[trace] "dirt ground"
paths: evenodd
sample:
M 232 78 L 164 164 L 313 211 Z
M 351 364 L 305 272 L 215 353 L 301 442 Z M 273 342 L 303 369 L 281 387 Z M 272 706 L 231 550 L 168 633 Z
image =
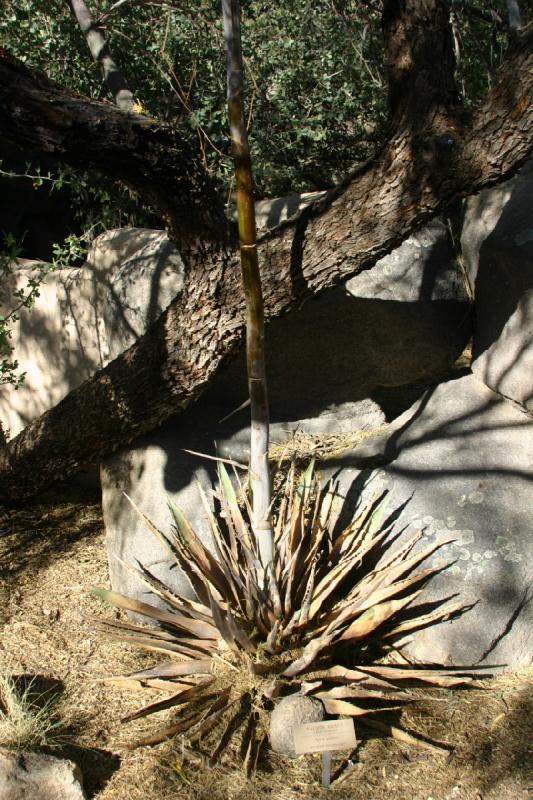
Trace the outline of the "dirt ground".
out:
M 131 751 L 125 747 L 141 729 L 140 724 L 121 725 L 120 717 L 146 703 L 150 697 L 101 682 L 104 676 L 125 674 L 154 663 L 157 657 L 139 652 L 104 637 L 85 618 L 90 615 L 112 616 L 90 593 L 90 586 L 108 586 L 102 517 L 97 499 L 91 495 L 53 497 L 12 514 L 11 518 L 0 522 L 0 670 L 16 676 L 36 676 L 39 689 L 57 694 L 55 712 L 62 722 L 65 741 L 57 752 L 80 764 L 88 797 L 97 800 L 144 800 L 190 798 L 199 800 L 255 800 L 269 796 L 277 800 L 327 797 L 328 791 L 320 787 L 320 756 L 306 756 L 292 761 L 263 751 L 257 775 L 248 783 L 237 767 L 231 750 L 218 768 L 210 770 L 183 758 L 179 741 Z M 451 746 L 451 753 L 446 756 L 390 740 L 362 738 L 353 756 L 354 766 L 328 793 L 341 800 L 520 800 L 533 796 L 533 669 L 484 681 L 480 689 L 455 691 L 433 690 L 431 699 L 418 701 L 402 712 L 401 726 Z M 334 758 L 334 771 L 342 766 L 346 753 Z

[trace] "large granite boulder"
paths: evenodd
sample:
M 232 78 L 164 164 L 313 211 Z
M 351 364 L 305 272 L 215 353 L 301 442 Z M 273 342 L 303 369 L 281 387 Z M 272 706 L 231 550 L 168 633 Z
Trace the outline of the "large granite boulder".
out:
M 473 349 L 473 370 L 488 386 L 533 411 L 533 160 L 530 160 L 516 176 L 507 182 L 482 192 L 468 201 L 461 241 L 465 262 L 474 292 L 476 318 Z
M 404 642 L 407 652 L 417 660 L 457 665 L 482 664 L 526 666 L 533 661 L 533 541 L 530 534 L 533 499 L 533 423 L 530 416 L 484 386 L 473 374 L 438 385 L 395 421 L 384 433 L 368 440 L 328 465 L 327 475 L 340 469 L 341 493 L 347 497 L 347 517 L 352 505 L 350 491 L 363 466 L 380 461 L 383 466 L 373 474 L 372 487 L 389 489 L 388 507 L 391 511 L 408 501 L 398 524 L 409 534 L 421 529 L 425 532 L 423 544 L 452 536 L 456 542 L 443 548 L 433 557 L 433 564 L 454 563 L 430 582 L 420 601 L 431 601 L 457 593 L 462 602 L 474 606 L 458 619 L 425 629 Z
M 443 224 L 434 223 L 373 269 L 308 304 L 299 311 L 268 326 L 266 340 L 273 441 L 283 443 L 297 430 L 323 438 L 379 428 L 387 421 L 383 409 L 371 396 L 380 387 L 393 387 L 425 379 L 446 370 L 461 351 L 469 335 L 469 307 L 456 272 L 453 254 Z M 126 500 L 124 492 L 163 530 L 168 529 L 170 517 L 166 504 L 167 496 L 180 506 L 206 543 L 210 542 L 209 524 L 203 513 L 196 482 L 209 489 L 215 479 L 214 463 L 188 454 L 185 449 L 211 454 L 218 453 L 242 462 L 248 461 L 248 408 L 220 422 L 248 398 L 243 354 L 214 380 L 198 404 L 105 461 L 101 470 L 104 516 L 113 589 L 146 599 L 145 588 L 123 564 L 134 564 L 138 560 L 179 591 L 190 591 L 178 569 L 169 571 L 165 553 Z M 389 280 L 396 285 L 392 294 L 389 288 Z
M 101 290 L 101 311 L 104 323 L 106 341 L 110 361 L 134 343 L 168 306 L 181 291 L 183 286 L 184 264 L 177 250 L 164 231 L 144 229 L 126 228 L 106 232 L 96 239 L 89 252 L 85 269 L 97 275 Z
M 55 405 L 66 395 L 133 343 L 168 305 L 181 288 L 183 280 L 183 265 L 178 253 L 163 231 L 127 228 L 104 233 L 95 240 L 89 252 L 86 264 L 80 268 L 61 268 L 47 274 L 33 308 L 21 309 L 19 322 L 12 326 L 12 343 L 20 372 L 26 372 L 25 383 L 16 392 L 10 384 L 0 386 L 0 420 L 12 437 L 30 422 Z M 43 267 L 43 263 L 20 259 L 3 294 L 7 297 L 12 292 L 25 286 Z
M 20 371 L 26 375 L 23 385 L 16 391 L 10 384 L 0 386 L 0 417 L 5 428 L 14 436 L 33 420 L 58 403 L 70 391 L 79 385 L 107 362 L 109 355 L 101 312 L 98 277 L 90 270 L 69 268 L 48 273 L 39 290 L 39 294 L 32 309 L 21 308 L 18 322 L 11 326 L 11 342 Z M 43 263 L 20 260 L 9 279 L 9 287 L 5 293 L 26 287 L 30 279 L 36 276 L 43 267 Z M 13 307 L 6 303 L 6 309 Z

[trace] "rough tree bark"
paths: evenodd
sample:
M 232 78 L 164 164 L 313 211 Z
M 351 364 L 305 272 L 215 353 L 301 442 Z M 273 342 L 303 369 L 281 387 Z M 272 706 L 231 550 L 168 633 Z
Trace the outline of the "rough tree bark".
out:
M 387 64 L 391 82 L 392 123 L 389 139 L 379 153 L 354 173 L 348 181 L 301 215 L 295 224 L 285 225 L 266 236 L 261 244 L 266 319 L 282 315 L 308 298 L 369 267 L 450 203 L 509 176 L 525 161 L 533 147 L 533 27 L 523 29 L 486 102 L 471 114 L 462 109 L 448 78 L 432 82 L 432 70 L 453 66 L 451 58 L 443 60 L 443 45 L 448 39 L 448 22 L 440 0 L 388 0 L 383 13 Z M 184 291 L 136 344 L 19 434 L 0 454 L 0 503 L 16 502 L 112 452 L 190 404 L 203 391 L 218 368 L 242 346 L 243 316 L 238 259 L 228 246 L 213 240 L 199 251 L 190 253 Z M 85 141 L 90 141 L 90 130 L 105 129 L 112 118 L 115 137 L 122 124 L 129 131 L 132 120 L 105 106 L 86 103 L 86 128 L 82 124 L 81 100 L 64 94 L 51 111 L 43 111 L 45 142 L 56 141 L 46 126 L 65 128 L 57 118 L 75 106 L 77 125 Z M 143 159 L 143 153 L 160 154 L 159 172 L 163 171 L 164 149 L 158 144 L 169 132 L 147 120 L 143 151 L 137 156 L 135 181 L 152 158 Z M 31 122 L 25 109 L 26 123 L 13 119 L 15 99 L 6 106 L 4 85 L 0 90 L 0 131 L 17 129 L 23 134 Z M 74 159 L 72 136 L 67 144 L 62 140 L 59 157 Z M 106 171 L 106 137 L 100 137 L 102 152 L 94 166 Z M 405 43 L 399 51 L 394 41 L 401 35 Z M 40 132 L 31 131 L 34 150 Z M 37 94 L 29 105 L 38 113 Z M 106 172 L 114 177 L 117 171 L 109 164 Z M 127 157 L 121 158 L 127 175 Z M 0 60 L 0 81 L 5 62 Z M 399 98 L 397 87 L 407 94 Z M 18 104 L 27 110 L 25 99 Z
M 107 177 L 124 182 L 158 209 L 174 241 L 185 251 L 197 242 L 213 239 L 220 241 L 225 237 L 225 222 L 222 204 L 217 188 L 207 174 L 198 153 L 179 132 L 146 116 L 124 113 L 109 103 L 90 101 L 73 94 L 40 72 L 28 68 L 0 47 L 0 132 L 3 142 L 21 150 L 44 154 L 50 159 L 82 170 L 91 169 L 99 171 Z

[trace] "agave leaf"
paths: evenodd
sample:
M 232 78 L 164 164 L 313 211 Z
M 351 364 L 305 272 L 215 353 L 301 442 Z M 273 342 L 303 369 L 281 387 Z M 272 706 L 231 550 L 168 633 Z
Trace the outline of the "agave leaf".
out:
M 433 567 L 418 572 L 402 580 L 397 580 L 387 584 L 381 588 L 374 590 L 371 584 L 364 593 L 361 601 L 356 604 L 356 608 L 357 612 L 364 611 L 373 606 L 383 602 L 396 595 L 400 595 L 408 589 L 428 579 L 442 569 L 441 567 Z M 379 582 L 383 582 L 383 578 L 379 578 Z
M 330 555 L 331 562 L 334 563 L 340 559 L 342 555 L 347 555 L 351 549 L 359 549 L 366 543 L 368 539 L 372 540 L 375 536 L 375 533 L 370 533 L 369 529 L 373 516 L 378 508 L 385 505 L 386 492 L 381 493 L 375 492 L 368 502 L 356 516 L 343 532 L 337 537 L 333 545 Z
M 400 547 L 395 550 L 393 550 L 380 561 L 377 570 L 382 571 L 395 564 L 405 560 L 407 556 L 418 542 L 422 539 L 424 535 L 422 531 L 417 531 Z
M 118 559 L 128 569 L 136 573 L 139 578 L 148 586 L 154 594 L 160 597 L 173 609 L 194 619 L 215 630 L 211 613 L 208 607 L 171 591 L 167 586 L 138 562 L 140 568 L 136 570 Z M 204 630 L 207 632 L 207 626 Z
M 447 755 L 451 749 L 434 743 L 429 742 L 390 724 L 386 723 L 382 721 L 365 717 L 365 719 L 360 721 L 361 725 L 383 733 L 403 743 L 418 746 L 436 752 Z
M 213 663 L 211 659 L 203 659 L 199 660 L 190 660 L 178 662 L 172 660 L 156 666 L 149 669 L 137 672 L 125 677 L 130 679 L 139 680 L 147 678 L 169 678 L 197 674 L 211 674 Z
M 245 470 L 250 469 L 247 465 L 233 460 L 210 455 L 203 453 L 184 448 L 183 447 L 183 452 L 213 461 L 215 461 L 220 465 L 225 464 Z
M 178 560 L 178 554 L 168 539 L 152 522 L 141 510 L 127 493 L 124 492 L 123 494 L 143 521 L 147 527 L 160 542 L 169 553 L 173 560 Z
M 237 533 L 241 541 L 249 550 L 253 551 L 254 549 L 249 529 L 242 515 L 234 488 L 228 473 L 224 465 L 220 463 L 218 466 L 218 475 L 223 498 L 226 502 L 227 509 L 230 514 Z
M 300 479 L 294 495 L 292 499 L 292 503 L 288 545 L 288 551 L 290 554 L 294 553 L 301 541 L 303 530 L 303 524 L 305 513 L 305 503 L 309 495 L 312 484 L 312 477 L 314 469 L 314 458 L 310 463 Z
M 314 561 L 310 570 L 304 595 L 301 606 L 301 613 L 299 617 L 298 624 L 300 626 L 305 626 L 308 622 L 311 604 L 315 583 L 316 565 L 316 561 Z
M 216 625 L 222 637 L 233 652 L 238 655 L 239 653 L 239 648 L 232 631 L 230 627 L 227 623 L 227 616 L 225 611 L 214 595 L 210 591 L 208 595 L 211 604 L 211 608 Z
M 232 613 L 228 611 L 225 618 L 227 624 L 234 639 L 240 647 L 241 649 L 250 654 L 255 654 L 256 648 L 244 630 L 237 623 Z
M 321 678 L 325 680 L 331 680 L 341 682 L 351 683 L 355 682 L 359 683 L 363 686 L 376 686 L 380 688 L 394 690 L 396 687 L 391 683 L 385 680 L 366 673 L 358 669 L 350 669 L 337 665 L 326 670 L 320 672 L 316 674 L 316 678 Z
M 153 746 L 161 743 L 169 739 L 177 734 L 186 732 L 202 719 L 205 709 L 214 695 L 208 695 L 197 700 L 192 711 L 179 719 L 174 723 L 153 734 L 137 740 L 133 743 L 127 745 L 127 749 L 132 750 L 144 746 Z
M 407 694 L 399 692 L 393 693 L 389 692 L 385 693 L 380 690 L 374 690 L 348 686 L 338 686 L 326 691 L 314 693 L 313 696 L 322 699 L 348 699 L 352 698 L 361 699 L 384 699 L 388 701 L 407 701 Z
M 279 619 L 274 622 L 274 623 L 268 635 L 266 640 L 265 647 L 268 652 L 272 654 L 278 653 L 280 650 L 279 646 L 276 644 L 281 623 Z
M 154 595 L 158 596 L 174 609 L 167 618 L 156 617 L 141 611 L 137 612 L 156 619 L 161 622 L 188 633 L 201 639 L 211 639 L 215 641 L 219 640 L 219 634 L 212 620 L 208 622 L 191 617 L 177 596 L 173 597 L 170 591 L 159 581 L 143 568 L 135 569 L 122 562 L 125 567 L 130 569 L 143 583 L 149 587 Z
M 439 622 L 448 620 L 451 617 L 463 611 L 468 607 L 463 603 L 457 602 L 452 604 L 448 604 L 443 608 L 438 609 L 428 614 L 422 615 L 403 622 L 395 626 L 392 630 L 385 633 L 383 638 L 391 638 L 410 631 L 418 630 L 431 624 L 435 624 Z
M 212 531 L 214 543 L 222 550 L 223 546 L 226 545 L 225 555 L 234 570 L 237 571 L 237 556 L 238 558 L 236 543 L 234 534 L 230 531 L 230 548 L 228 549 L 226 543 L 222 534 L 215 515 L 212 510 L 204 490 L 199 481 L 197 481 L 197 486 L 201 501 Z M 229 531 L 231 526 L 227 526 Z
M 231 594 L 231 590 L 227 580 L 218 562 L 204 545 L 196 534 L 179 508 L 171 501 L 169 501 L 169 506 L 180 538 L 190 555 L 195 560 L 197 565 L 201 572 L 203 579 L 215 587 L 221 596 L 229 600 Z
M 339 641 L 351 641 L 363 638 L 369 635 L 392 616 L 401 610 L 419 596 L 420 590 L 400 600 L 391 600 L 372 607 L 367 610 L 359 617 L 344 631 L 340 637 Z
M 292 662 L 282 673 L 283 676 L 291 677 L 305 670 L 325 648 L 329 646 L 333 639 L 333 635 L 323 635 L 316 639 L 312 639 L 306 646 L 303 651 L 301 657 Z
M 200 681 L 194 686 L 176 693 L 171 696 L 159 701 L 150 704 L 137 711 L 132 713 L 121 719 L 121 723 L 124 723 L 145 717 L 163 710 L 187 703 L 201 695 L 206 688 L 215 680 L 214 675 Z
M 326 697 L 322 697 L 321 700 L 327 713 L 333 715 L 339 715 L 353 717 L 365 716 L 379 709 L 364 709 L 344 700 L 338 699 L 334 699 Z
M 171 652 L 183 657 L 189 657 L 193 659 L 197 659 L 199 655 L 209 655 L 211 649 L 192 648 L 182 645 L 179 640 L 166 641 L 157 637 L 120 635 L 111 631 L 107 634 L 125 643 L 135 645 L 149 651 L 164 653 L 166 655 Z
M 310 620 L 314 617 L 325 600 L 350 572 L 355 566 L 361 563 L 364 558 L 386 538 L 389 534 L 389 530 L 384 530 L 372 538 L 367 538 L 359 549 L 344 556 L 342 560 L 325 576 L 315 590 L 315 595 L 310 612 Z M 358 587 L 356 583 L 356 589 L 348 595 L 349 599 L 357 591 Z M 333 576 L 335 581 L 331 583 Z
M 446 545 L 456 541 L 455 537 L 450 537 L 439 542 L 433 543 L 412 556 L 408 558 L 403 558 L 396 564 L 381 569 L 378 567 L 379 570 L 385 573 L 388 581 L 396 581 L 403 575 L 407 573 L 411 573 L 415 568 L 430 556 L 437 550 Z
M 216 727 L 226 712 L 230 709 L 234 702 L 227 702 L 231 692 L 231 687 L 226 687 L 213 704 L 203 716 L 199 723 L 198 723 L 194 732 L 188 736 L 189 741 L 191 745 L 196 744 L 202 737 L 207 735 L 210 731 Z
M 458 672 L 428 668 L 424 669 L 418 668 L 407 668 L 388 666 L 378 666 L 366 667 L 366 666 L 361 669 L 371 675 L 375 675 L 393 681 L 405 681 L 420 682 L 444 688 L 450 688 L 454 686 L 466 685 L 472 682 L 473 676 L 466 671 Z
M 191 620 L 177 612 L 169 612 L 149 604 L 126 597 L 118 593 L 95 587 L 91 591 L 102 600 L 118 608 L 137 613 L 155 620 L 163 625 L 167 625 L 178 630 L 190 632 L 199 637 L 201 646 L 207 646 L 207 641 L 214 641 L 218 639 L 218 634 L 213 626 Z
M 141 636 L 168 641 L 175 642 L 177 638 L 176 633 L 172 633 L 161 628 L 149 627 L 134 624 L 116 620 L 109 620 L 98 617 L 88 616 L 84 618 L 97 627 L 101 628 L 111 635 L 119 636 L 118 631 L 132 632 Z
M 249 717 L 247 725 L 243 735 L 244 754 L 243 761 L 243 769 L 247 778 L 250 778 L 255 761 L 254 754 L 257 746 L 256 731 L 258 719 L 257 712 L 252 712 Z
M 319 611 L 325 601 L 337 587 L 344 580 L 359 561 L 359 556 L 355 554 L 336 565 L 323 577 L 316 587 L 313 593 L 313 598 L 309 610 L 309 619 L 313 619 Z
M 191 687 L 191 683 L 176 682 L 169 680 L 167 681 L 155 679 L 148 679 L 144 680 L 138 679 L 133 679 L 129 677 L 114 677 L 113 676 L 100 679 L 103 683 L 125 689 L 143 691 L 148 688 L 167 689 L 171 686 L 173 690 Z M 165 685 L 159 687 L 160 683 Z
M 249 693 L 245 692 L 238 699 L 239 706 L 228 722 L 215 749 L 209 759 L 209 766 L 212 767 L 216 764 L 226 749 L 233 735 L 243 723 L 247 717 L 250 711 L 251 701 L 251 697 Z

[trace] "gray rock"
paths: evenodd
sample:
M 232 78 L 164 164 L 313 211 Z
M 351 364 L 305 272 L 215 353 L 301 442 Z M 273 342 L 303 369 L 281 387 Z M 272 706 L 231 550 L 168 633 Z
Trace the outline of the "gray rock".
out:
M 182 510 L 206 546 L 212 547 L 210 526 L 201 501 L 198 484 L 208 493 L 217 480 L 214 462 L 189 454 L 187 450 L 234 459 L 242 464 L 248 462 L 250 431 L 246 421 L 249 409 L 220 424 L 220 419 L 237 406 L 236 396 L 229 404 L 217 383 L 191 410 L 164 423 L 159 429 L 141 438 L 133 445 L 105 461 L 101 467 L 102 502 L 112 587 L 123 594 L 157 604 L 156 600 L 124 564 L 135 565 L 140 562 L 173 589 L 192 597 L 192 591 L 181 571 L 174 567 L 169 570 L 168 553 L 148 530 L 124 495 L 125 492 L 161 531 L 169 531 L 171 516 L 166 503 L 168 497 Z M 352 428 L 369 429 L 382 426 L 385 418 L 378 405 L 368 400 L 337 405 L 325 404 L 324 412 L 308 419 L 287 419 L 285 415 L 275 417 L 271 429 L 271 441 L 281 443 L 288 440 L 296 429 L 315 434 L 342 433 Z M 235 388 L 232 371 L 224 374 L 220 380 L 230 393 Z
M 102 287 L 102 312 L 110 361 L 132 345 L 158 317 L 181 291 L 183 286 L 184 265 L 178 252 L 164 231 L 127 228 L 105 232 L 95 240 L 88 255 L 86 268 L 97 274 Z
M 484 191 L 468 201 L 461 241 L 465 262 L 474 291 L 476 319 L 473 347 L 473 370 L 488 386 L 533 411 L 533 159 L 515 177 L 505 183 Z
M 351 505 L 350 490 L 361 466 L 375 460 L 389 463 L 373 475 L 372 488 L 387 488 L 389 511 L 408 501 L 400 521 L 407 534 L 424 529 L 423 544 L 452 536 L 457 541 L 437 552 L 432 563 L 454 562 L 450 568 L 432 580 L 420 600 L 428 602 L 457 593 L 463 603 L 476 605 L 458 619 L 425 629 L 403 643 L 408 653 L 417 660 L 459 665 L 482 664 L 517 666 L 529 665 L 533 658 L 533 543 L 530 534 L 533 493 L 533 422 L 529 416 L 484 386 L 474 375 L 467 375 L 438 386 L 394 423 L 387 433 L 366 442 L 328 468 L 327 473 L 343 466 L 340 478 L 349 511 Z
M 178 253 L 163 231 L 125 228 L 104 233 L 93 242 L 85 265 L 80 268 L 59 269 L 46 275 L 33 309 L 22 309 L 17 323 L 13 325 L 11 343 L 21 372 L 26 372 L 26 381 L 17 391 L 10 384 L 0 386 L 0 420 L 13 437 L 30 422 L 55 405 L 71 391 L 133 343 L 168 305 L 181 288 L 183 281 L 183 265 Z M 43 262 L 20 260 L 8 286 L 3 287 L 6 295 L 25 286 Z M 7 300 L 2 310 L 12 308 Z
M 408 246 L 400 263 L 413 261 L 411 247 L 419 254 L 414 271 L 405 267 L 398 280 L 406 299 L 372 299 L 371 271 L 364 279 L 363 297 L 355 297 L 360 276 L 350 283 L 350 292 L 343 286 L 307 303 L 301 310 L 269 325 L 266 332 L 268 377 L 273 441 L 284 442 L 295 429 L 314 435 L 344 434 L 381 427 L 386 419 L 381 407 L 372 397 L 377 387 L 396 387 L 440 374 L 459 355 L 469 336 L 468 307 L 457 286 L 452 255 L 442 224 L 438 223 L 417 235 L 416 244 Z M 186 514 L 206 544 L 210 544 L 210 529 L 199 497 L 196 481 L 208 490 L 215 479 L 214 464 L 183 452 L 185 448 L 213 455 L 215 442 L 219 454 L 246 463 L 249 444 L 248 409 L 220 422 L 247 399 L 246 370 L 243 354 L 219 375 L 195 406 L 104 462 L 101 472 L 104 516 L 113 589 L 146 601 L 145 589 L 121 563 L 134 564 L 138 560 L 179 591 L 185 591 L 184 579 L 176 568 L 169 572 L 165 554 L 123 496 L 125 491 L 161 530 L 168 530 L 170 519 L 165 500 L 168 495 Z M 438 254 L 432 259 L 428 253 L 435 244 Z M 447 278 L 451 282 L 447 294 L 444 288 Z M 409 286 L 413 281 L 417 288 L 413 295 Z
M 0 752 L 0 800 L 85 800 L 86 796 L 82 787 L 82 778 L 80 770 L 73 762 L 44 754 L 22 751 L 12 751 L 1 747 Z
M 426 226 L 413 234 L 391 253 L 378 261 L 371 270 L 364 271 L 346 283 L 346 289 L 353 297 L 394 301 L 401 301 L 406 303 L 426 301 L 447 301 L 454 300 L 465 303 L 468 298 L 468 288 L 465 284 L 465 279 L 457 263 L 449 232 L 441 220 L 435 219 Z
M 278 703 L 271 714 L 269 735 L 271 748 L 276 752 L 292 757 L 297 756 L 294 745 L 294 730 L 298 725 L 322 721 L 325 716 L 323 704 L 315 698 L 298 695 L 293 695 L 284 698 Z

